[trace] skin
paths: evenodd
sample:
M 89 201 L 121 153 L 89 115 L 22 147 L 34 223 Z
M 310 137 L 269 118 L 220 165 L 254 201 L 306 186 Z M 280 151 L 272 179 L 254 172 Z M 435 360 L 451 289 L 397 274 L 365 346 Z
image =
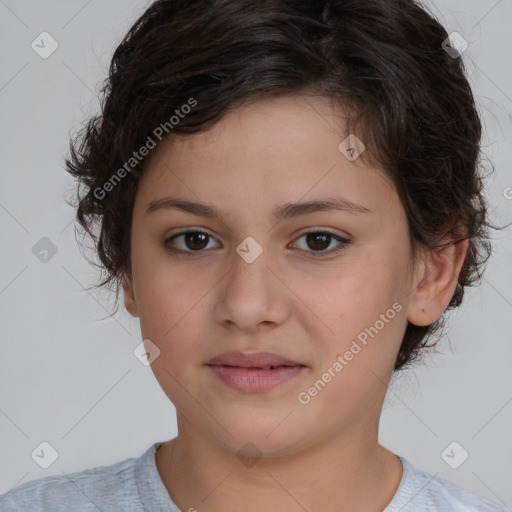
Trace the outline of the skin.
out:
M 325 98 L 301 95 L 289 95 L 251 102 L 229 113 L 208 132 L 177 136 L 156 148 L 139 185 L 134 206 L 131 234 L 131 267 L 124 280 L 125 307 L 140 320 L 142 336 L 157 346 L 161 352 L 151 365 L 157 380 L 177 410 L 178 436 L 162 445 L 154 456 L 162 481 L 180 510 L 223 511 L 382 511 L 393 498 L 403 473 L 399 458 L 378 443 L 378 423 L 385 394 L 407 322 L 426 326 L 439 318 L 452 297 L 467 249 L 466 241 L 436 253 L 424 249 L 413 262 L 405 213 L 393 184 L 380 169 L 370 167 L 363 156 L 350 162 L 337 148 L 347 135 L 342 120 L 343 113 Z M 209 359 L 226 351 L 270 351 L 308 366 L 298 376 L 270 391 L 249 394 L 226 387 L 205 365 Z M 402 308 L 306 406 L 297 400 L 347 350 L 358 334 L 371 326 L 397 302 Z M 323 199 L 341 197 L 368 208 L 370 212 L 320 211 L 274 222 L 270 215 L 278 204 Z M 167 196 L 207 203 L 219 210 L 220 218 L 205 218 L 173 208 L 144 213 L 150 201 Z M 330 232 L 350 240 L 339 253 L 328 252 L 339 245 L 335 238 L 328 239 L 319 258 L 318 244 L 302 235 L 310 231 Z M 197 228 L 211 235 L 195 253 L 184 236 L 165 242 L 184 228 Z M 254 262 L 248 264 L 234 249 L 250 235 L 264 250 Z M 251 455 L 250 442 L 259 452 L 254 465 L 244 464 L 239 455 Z M 190 252 L 179 254 L 169 251 L 169 246 Z

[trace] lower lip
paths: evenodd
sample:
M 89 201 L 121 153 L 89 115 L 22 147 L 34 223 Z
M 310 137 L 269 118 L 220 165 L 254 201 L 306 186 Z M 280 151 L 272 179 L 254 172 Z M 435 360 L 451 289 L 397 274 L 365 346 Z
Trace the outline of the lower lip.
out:
M 209 367 L 219 379 L 229 386 L 240 391 L 249 392 L 258 392 L 270 390 L 279 385 L 292 379 L 304 369 L 304 366 L 284 366 L 278 367 L 273 370 L 213 365 Z

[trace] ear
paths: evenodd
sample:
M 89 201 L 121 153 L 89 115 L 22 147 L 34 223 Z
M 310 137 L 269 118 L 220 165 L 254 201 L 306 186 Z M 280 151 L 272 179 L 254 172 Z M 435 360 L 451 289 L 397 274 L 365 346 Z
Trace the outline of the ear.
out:
M 418 326 L 426 326 L 439 319 L 448 306 L 456 289 L 460 272 L 464 263 L 468 248 L 468 239 L 457 242 L 455 241 L 441 249 L 424 249 L 418 263 L 413 281 L 413 286 L 407 312 L 407 320 L 411 323 Z
M 122 286 L 124 294 L 124 300 L 125 306 L 129 313 L 134 317 L 138 317 L 138 308 L 136 303 L 134 291 L 133 280 L 131 270 L 127 270 L 123 275 L 122 280 Z

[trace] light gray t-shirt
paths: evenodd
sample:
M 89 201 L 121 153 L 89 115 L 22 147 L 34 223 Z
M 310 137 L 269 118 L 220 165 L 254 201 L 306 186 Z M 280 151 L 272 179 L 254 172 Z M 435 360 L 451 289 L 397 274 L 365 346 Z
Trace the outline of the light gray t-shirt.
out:
M 155 451 L 162 442 L 156 442 L 138 458 L 130 458 L 109 466 L 101 466 L 65 475 L 54 475 L 27 482 L 17 486 L 0 496 L 0 512 L 7 512 L 101 512 L 119 511 L 128 512 L 142 511 L 159 512 L 188 512 L 189 509 L 182 511 L 175 505 L 161 479 L 155 461 Z M 383 512 L 501 512 L 510 511 L 454 484 L 413 468 L 404 458 L 400 458 L 403 465 L 403 476 L 398 489 L 392 501 Z M 199 501 L 190 507 L 201 508 Z

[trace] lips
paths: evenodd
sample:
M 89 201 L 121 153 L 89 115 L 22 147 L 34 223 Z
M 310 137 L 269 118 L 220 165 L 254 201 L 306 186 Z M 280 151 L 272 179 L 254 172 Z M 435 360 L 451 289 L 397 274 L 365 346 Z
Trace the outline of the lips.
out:
M 228 386 L 238 391 L 250 393 L 266 392 L 292 379 L 303 372 L 305 365 L 272 353 L 264 352 L 245 354 L 238 352 L 228 352 L 215 357 L 208 362 L 207 366 L 218 379 Z
M 245 354 L 240 352 L 228 352 L 215 357 L 208 362 L 207 365 L 212 366 L 227 366 L 245 368 L 250 368 L 271 369 L 286 366 L 305 366 L 305 365 L 272 353 L 266 352 L 262 352 L 249 354 Z

